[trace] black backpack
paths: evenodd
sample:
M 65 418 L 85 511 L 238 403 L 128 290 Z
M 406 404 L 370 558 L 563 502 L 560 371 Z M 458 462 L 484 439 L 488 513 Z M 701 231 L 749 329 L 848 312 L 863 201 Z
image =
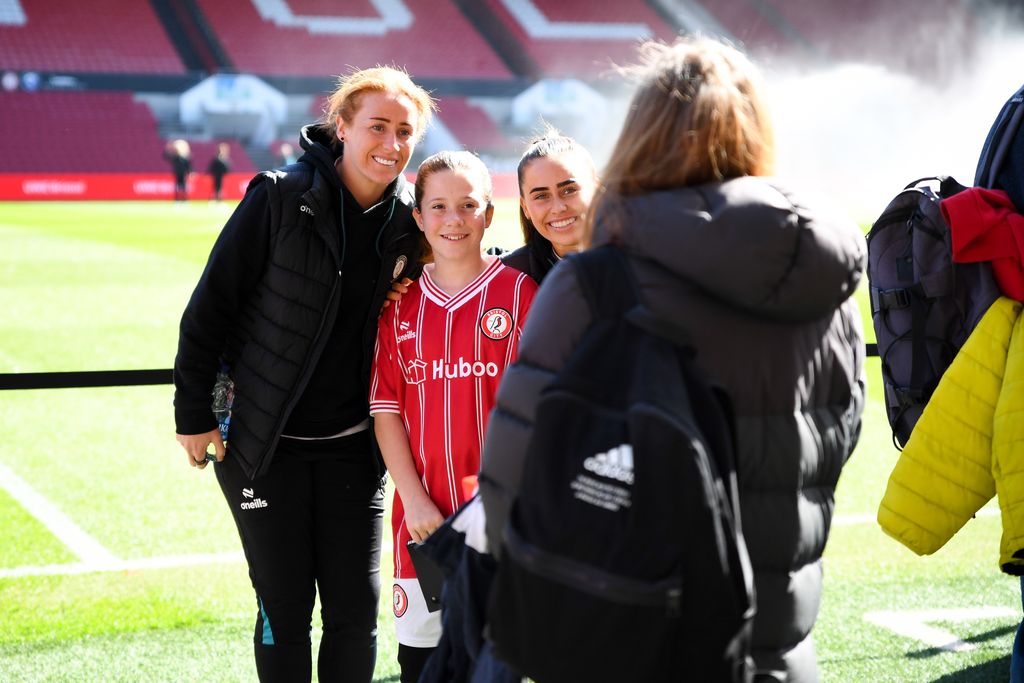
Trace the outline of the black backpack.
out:
M 615 247 L 600 247 L 568 258 L 595 320 L 558 374 L 541 395 L 519 489 L 504 532 L 503 547 L 488 609 L 489 636 L 499 657 L 538 683 L 625 681 L 741 681 L 750 676 L 749 643 L 754 611 L 752 573 L 740 527 L 730 414 L 721 392 L 714 391 L 698 370 L 680 332 L 653 318 L 639 303 L 638 291 L 625 256 Z
M 941 200 L 966 189 L 950 176 L 914 180 L 888 204 L 867 235 L 868 264 L 867 269 L 873 322 L 881 365 L 887 415 L 892 431 L 894 444 L 899 448 L 906 444 L 915 425 L 943 374 L 982 316 L 1001 293 L 993 277 L 990 263 L 953 263 L 950 229 L 940 210 Z M 938 193 L 933 190 L 929 183 L 938 183 Z

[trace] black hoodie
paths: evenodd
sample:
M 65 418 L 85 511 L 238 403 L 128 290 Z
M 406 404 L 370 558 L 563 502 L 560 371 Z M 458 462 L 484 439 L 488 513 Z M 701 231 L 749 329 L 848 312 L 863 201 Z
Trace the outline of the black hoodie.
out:
M 361 378 L 362 366 L 351 361 L 362 356 L 363 327 L 370 314 L 382 259 L 376 248 L 376 242 L 394 210 L 390 188 L 377 203 L 364 210 L 342 183 L 335 169 L 334 159 L 324 155 L 324 145 L 308 140 L 303 136 L 302 145 L 306 152 L 298 161 L 314 164 L 320 173 L 331 180 L 332 187 L 340 193 L 341 201 L 332 208 L 335 222 L 339 226 L 342 249 L 343 285 L 341 289 L 338 314 L 316 368 L 284 428 L 284 435 L 304 437 L 321 437 L 333 435 L 364 420 L 368 415 L 368 393 Z
M 420 253 L 417 227 L 412 219 L 412 190 L 401 175 L 387 188 L 379 204 L 363 212 L 340 185 L 330 135 L 310 125 L 302 130 L 303 157 L 297 163 L 257 176 L 220 234 L 181 321 L 178 353 L 175 363 L 175 415 L 178 434 L 198 434 L 212 430 L 217 424 L 210 407 L 211 392 L 218 370 L 225 368 L 236 385 L 228 441 L 230 450 L 251 477 L 267 471 L 280 435 L 325 436 L 356 424 L 368 415 L 366 400 L 378 312 L 393 279 L 418 275 Z M 341 222 L 343 204 L 346 227 Z

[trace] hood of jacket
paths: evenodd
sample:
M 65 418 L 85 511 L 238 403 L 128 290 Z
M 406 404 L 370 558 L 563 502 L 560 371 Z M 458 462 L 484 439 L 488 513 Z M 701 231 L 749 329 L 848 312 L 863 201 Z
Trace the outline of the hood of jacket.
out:
M 594 228 L 594 245 L 615 241 L 637 256 L 653 261 L 727 304 L 762 317 L 784 321 L 808 321 L 830 314 L 857 289 L 866 261 L 866 242 L 857 225 L 840 217 L 811 212 L 773 178 L 743 177 L 720 182 L 621 198 L 610 198 L 601 204 Z

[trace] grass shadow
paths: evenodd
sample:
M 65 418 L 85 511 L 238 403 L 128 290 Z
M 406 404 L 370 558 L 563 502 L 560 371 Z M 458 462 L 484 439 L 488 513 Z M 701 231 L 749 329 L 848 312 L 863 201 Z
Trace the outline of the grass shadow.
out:
M 1010 655 L 983 663 L 952 673 L 947 674 L 933 680 L 932 683 L 1004 683 L 1008 680 L 1010 665 Z

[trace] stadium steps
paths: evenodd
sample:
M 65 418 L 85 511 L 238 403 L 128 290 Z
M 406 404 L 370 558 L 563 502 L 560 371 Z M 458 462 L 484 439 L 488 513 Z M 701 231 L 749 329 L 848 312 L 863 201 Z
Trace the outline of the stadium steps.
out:
M 538 63 L 526 54 L 518 40 L 509 33 L 501 21 L 490 11 L 486 5 L 478 0 L 452 0 L 458 9 L 472 26 L 480 33 L 511 72 L 517 76 L 534 80 L 543 77 L 543 71 Z
M 181 60 L 189 70 L 210 73 L 234 70 L 233 64 L 207 23 L 198 7 L 190 0 L 149 0 Z

